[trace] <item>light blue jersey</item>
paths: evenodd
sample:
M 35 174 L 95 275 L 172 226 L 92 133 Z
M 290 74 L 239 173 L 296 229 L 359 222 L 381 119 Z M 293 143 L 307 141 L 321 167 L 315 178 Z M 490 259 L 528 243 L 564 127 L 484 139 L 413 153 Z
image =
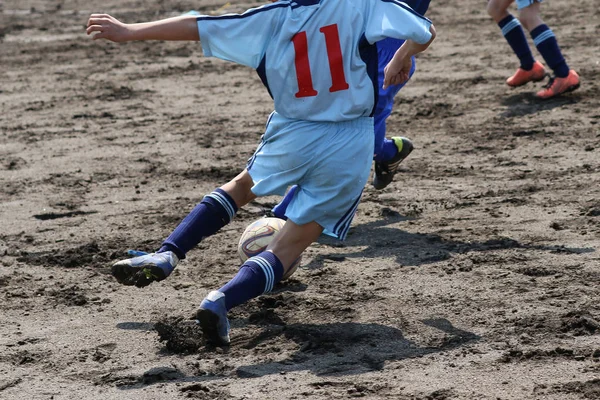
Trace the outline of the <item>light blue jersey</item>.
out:
M 403 3 L 393 0 L 295 0 L 278 2 L 249 10 L 242 14 L 229 14 L 215 17 L 199 16 L 197 20 L 200 37 L 205 56 L 213 56 L 245 65 L 257 69 L 273 98 L 276 112 L 286 118 L 314 121 L 345 121 L 372 115 L 377 87 L 377 63 L 368 66 L 370 52 L 376 51 L 372 44 L 387 37 L 402 39 L 411 39 L 419 43 L 427 43 L 431 37 L 429 30 L 431 22 L 418 14 Z

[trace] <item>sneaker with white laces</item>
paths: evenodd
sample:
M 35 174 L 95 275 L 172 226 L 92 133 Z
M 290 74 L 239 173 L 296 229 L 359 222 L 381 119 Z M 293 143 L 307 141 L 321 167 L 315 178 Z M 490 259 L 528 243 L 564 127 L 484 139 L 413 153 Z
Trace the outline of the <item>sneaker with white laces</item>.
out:
M 112 265 L 111 273 L 119 283 L 130 286 L 143 287 L 147 286 L 153 282 L 163 280 L 171 274 L 179 261 L 178 257 L 171 251 L 157 253 L 150 253 L 129 259 L 122 260 Z
M 395 142 L 398 151 L 396 155 L 392 160 L 384 162 L 375 162 L 375 174 L 373 178 L 372 185 L 379 190 L 383 189 L 389 185 L 392 181 L 399 165 L 412 151 L 414 147 L 412 143 L 408 138 L 402 137 L 394 137 L 390 138 Z
M 196 314 L 196 319 L 202 330 L 207 342 L 217 345 L 229 345 L 230 341 L 229 333 L 230 329 L 225 302 L 225 296 L 222 292 L 216 291 L 211 291 L 201 303 Z

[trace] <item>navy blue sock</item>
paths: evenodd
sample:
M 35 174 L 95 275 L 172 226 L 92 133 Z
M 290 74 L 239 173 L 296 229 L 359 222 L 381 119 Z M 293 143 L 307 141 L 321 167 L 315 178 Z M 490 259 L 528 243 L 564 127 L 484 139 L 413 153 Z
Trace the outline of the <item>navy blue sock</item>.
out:
M 569 68 L 561 52 L 554 34 L 552 30 L 546 25 L 542 24 L 532 30 L 531 35 L 538 50 L 543 57 L 546 63 L 553 71 L 556 77 L 565 78 L 569 72 Z
M 236 276 L 218 291 L 225 294 L 226 307 L 228 311 L 232 308 L 260 295 L 271 291 L 276 283 L 277 283 L 283 278 L 283 267 L 279 259 L 272 252 L 264 251 L 257 255 L 248 259 L 240 268 Z
M 181 259 L 185 258 L 185 254 L 199 243 L 204 238 L 212 235 L 232 220 L 237 210 L 237 206 L 233 200 L 224 190 L 217 188 L 216 190 L 205 196 L 201 202 L 193 209 L 175 229 L 163 243 L 159 252 L 172 251 Z
M 498 24 L 502 31 L 502 33 L 514 52 L 520 60 L 520 67 L 525 70 L 531 70 L 535 61 L 532 54 L 522 27 L 518 19 L 511 15 L 509 15 L 501 20 Z
M 280 203 L 275 206 L 272 211 L 276 217 L 282 219 L 287 220 L 285 213 L 289 204 L 294 196 L 298 188 L 298 185 L 293 185 L 290 189 L 286 194 Z

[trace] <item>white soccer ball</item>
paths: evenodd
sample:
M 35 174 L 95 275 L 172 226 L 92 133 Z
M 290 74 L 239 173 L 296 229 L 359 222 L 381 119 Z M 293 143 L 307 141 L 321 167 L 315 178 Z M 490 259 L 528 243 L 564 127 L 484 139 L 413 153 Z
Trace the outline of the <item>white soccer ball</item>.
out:
M 242 262 L 244 262 L 249 258 L 257 255 L 265 250 L 275 236 L 283 227 L 285 223 L 283 219 L 271 217 L 265 217 L 254 222 L 247 226 L 240 238 L 238 246 L 238 253 Z M 294 263 L 287 273 L 283 276 L 282 280 L 289 278 L 295 271 L 301 263 L 301 255 Z

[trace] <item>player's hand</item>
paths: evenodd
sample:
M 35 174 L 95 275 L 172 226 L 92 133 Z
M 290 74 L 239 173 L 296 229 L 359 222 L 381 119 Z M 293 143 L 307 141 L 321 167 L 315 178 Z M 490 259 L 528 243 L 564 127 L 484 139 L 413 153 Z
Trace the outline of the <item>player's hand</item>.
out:
M 412 57 L 408 56 L 403 57 L 394 57 L 387 65 L 384 69 L 384 76 L 383 89 L 386 89 L 390 86 L 402 84 L 408 81 L 410 76 L 410 72 L 412 67 Z
M 116 42 L 124 42 L 128 40 L 130 33 L 128 26 L 115 18 L 107 14 L 92 14 L 87 23 L 87 27 L 86 31 L 87 35 L 92 35 L 93 40 L 104 39 Z

